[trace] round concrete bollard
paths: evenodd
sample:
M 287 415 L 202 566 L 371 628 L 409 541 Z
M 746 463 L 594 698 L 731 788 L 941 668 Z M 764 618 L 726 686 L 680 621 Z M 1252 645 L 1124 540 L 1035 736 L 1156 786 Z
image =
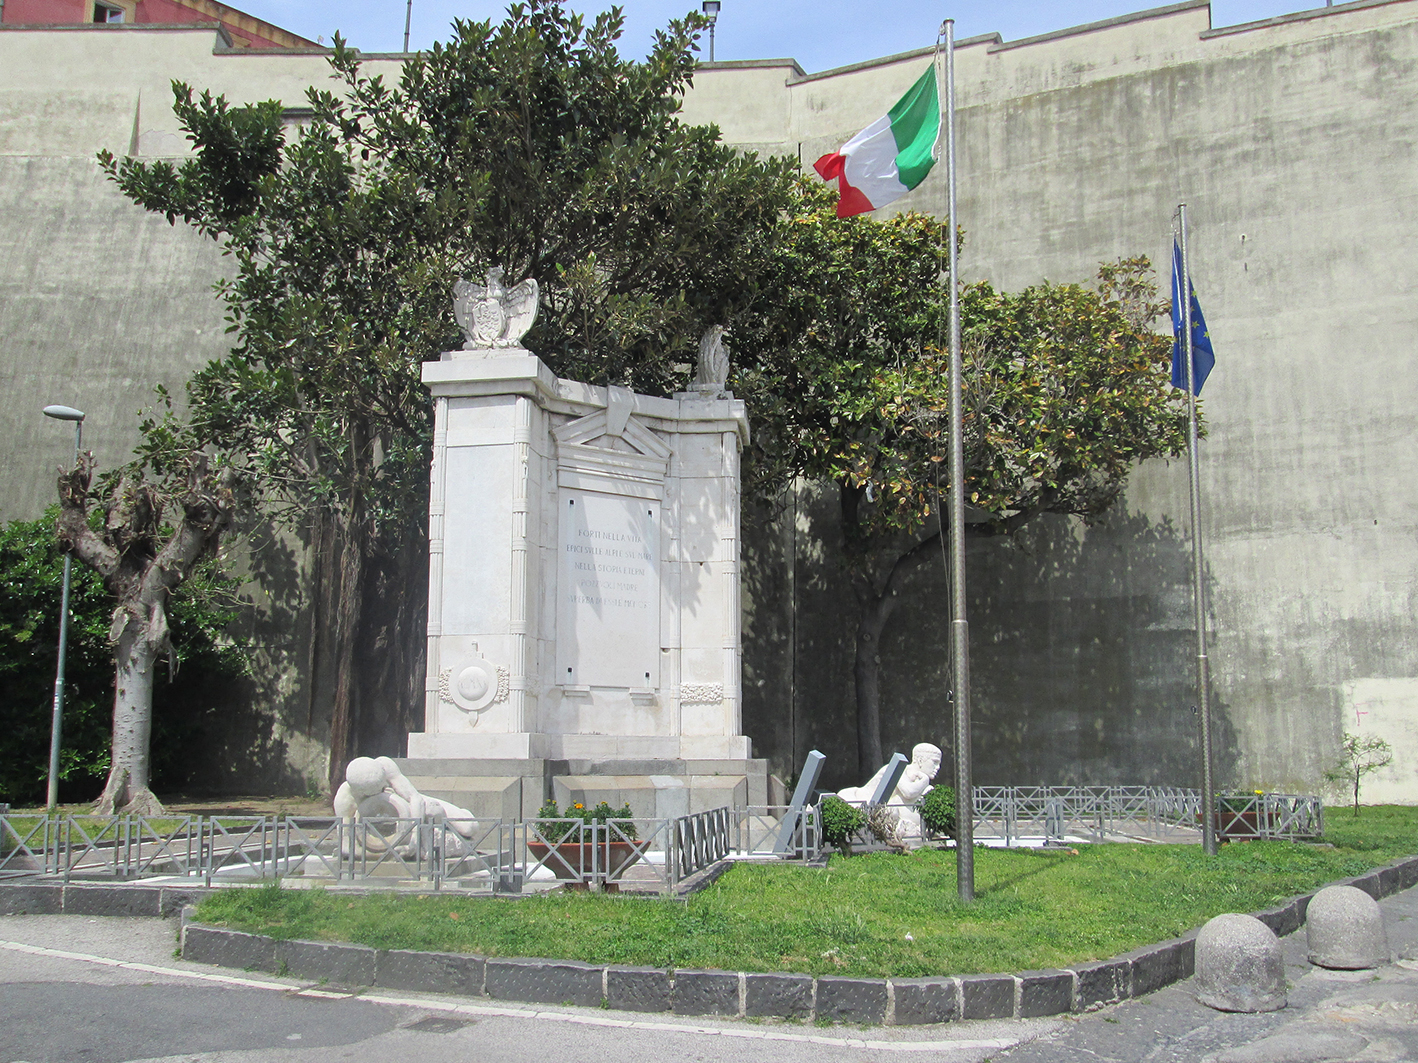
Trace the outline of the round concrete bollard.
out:
M 1306 919 L 1310 962 L 1316 966 L 1342 970 L 1368 969 L 1386 964 L 1391 960 L 1381 909 L 1369 894 L 1353 886 L 1333 885 L 1321 889 L 1308 904 Z
M 1222 914 L 1208 921 L 1199 933 L 1195 943 L 1195 969 L 1196 999 L 1203 1004 L 1220 1011 L 1250 1013 L 1279 1010 L 1287 1005 L 1281 945 L 1273 931 L 1253 916 L 1240 914 Z

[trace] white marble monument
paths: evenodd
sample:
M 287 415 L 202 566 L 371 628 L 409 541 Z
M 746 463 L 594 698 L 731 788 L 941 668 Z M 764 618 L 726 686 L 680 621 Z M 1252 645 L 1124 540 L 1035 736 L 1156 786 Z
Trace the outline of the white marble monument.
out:
M 766 762 L 754 761 L 740 722 L 739 453 L 749 434 L 743 403 L 724 390 L 727 357 L 717 328 L 702 343 L 699 382 L 688 392 L 664 399 L 557 378 L 518 341 L 535 316 L 535 282 L 506 289 L 494 270 L 485 285 L 459 284 L 456 313 L 469 343 L 422 369 L 436 404 L 429 529 L 430 553 L 425 731 L 411 734 L 403 769 L 422 791 L 468 806 L 481 817 L 532 816 L 543 799 L 630 802 L 637 815 L 674 815 L 725 804 L 767 804 Z

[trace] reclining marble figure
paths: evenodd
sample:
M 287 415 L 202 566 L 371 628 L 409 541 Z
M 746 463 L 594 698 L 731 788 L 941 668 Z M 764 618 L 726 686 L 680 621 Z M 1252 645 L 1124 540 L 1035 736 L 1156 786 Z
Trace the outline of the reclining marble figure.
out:
M 468 810 L 419 792 L 389 757 L 372 758 L 358 757 L 349 762 L 345 779 L 333 798 L 334 812 L 349 823 L 364 818 L 389 818 L 423 820 L 427 818 L 447 819 L 449 828 L 465 839 L 472 839 L 476 827 L 475 816 Z
M 942 760 L 942 751 L 935 744 L 919 743 L 912 748 L 912 760 L 905 768 L 887 804 L 900 807 L 891 809 L 897 816 L 898 834 L 904 838 L 924 836 L 922 823 L 915 804 L 933 788 L 932 781 L 939 770 Z M 862 787 L 849 787 L 838 791 L 838 796 L 849 803 L 864 804 L 870 801 L 889 767 L 889 763 L 881 768 Z

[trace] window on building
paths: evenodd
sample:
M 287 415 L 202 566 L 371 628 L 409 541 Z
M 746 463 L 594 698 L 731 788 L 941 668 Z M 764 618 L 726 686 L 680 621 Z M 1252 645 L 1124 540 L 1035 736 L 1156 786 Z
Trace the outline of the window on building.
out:
M 111 6 L 106 4 L 96 3 L 93 9 L 93 23 L 120 23 L 124 21 L 124 12 L 122 8 Z

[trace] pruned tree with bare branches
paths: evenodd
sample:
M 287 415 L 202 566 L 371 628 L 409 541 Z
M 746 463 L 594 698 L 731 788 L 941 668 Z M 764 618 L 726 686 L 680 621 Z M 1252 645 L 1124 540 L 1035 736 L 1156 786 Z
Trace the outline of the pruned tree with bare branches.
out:
M 164 808 L 149 788 L 149 754 L 155 665 L 161 655 L 172 653 L 167 609 L 169 598 L 203 560 L 215 554 L 223 534 L 231 527 L 235 502 L 231 473 L 211 467 L 205 454 L 192 453 L 165 478 L 150 479 L 140 464 L 95 483 L 92 452 L 85 452 L 72 468 L 59 469 L 58 489 L 61 507 L 56 530 L 61 545 L 98 574 L 115 603 L 109 637 L 114 650 L 116 673 L 110 772 L 95 809 L 98 814 L 160 815 Z M 94 513 L 102 513 L 102 521 L 90 521 Z

